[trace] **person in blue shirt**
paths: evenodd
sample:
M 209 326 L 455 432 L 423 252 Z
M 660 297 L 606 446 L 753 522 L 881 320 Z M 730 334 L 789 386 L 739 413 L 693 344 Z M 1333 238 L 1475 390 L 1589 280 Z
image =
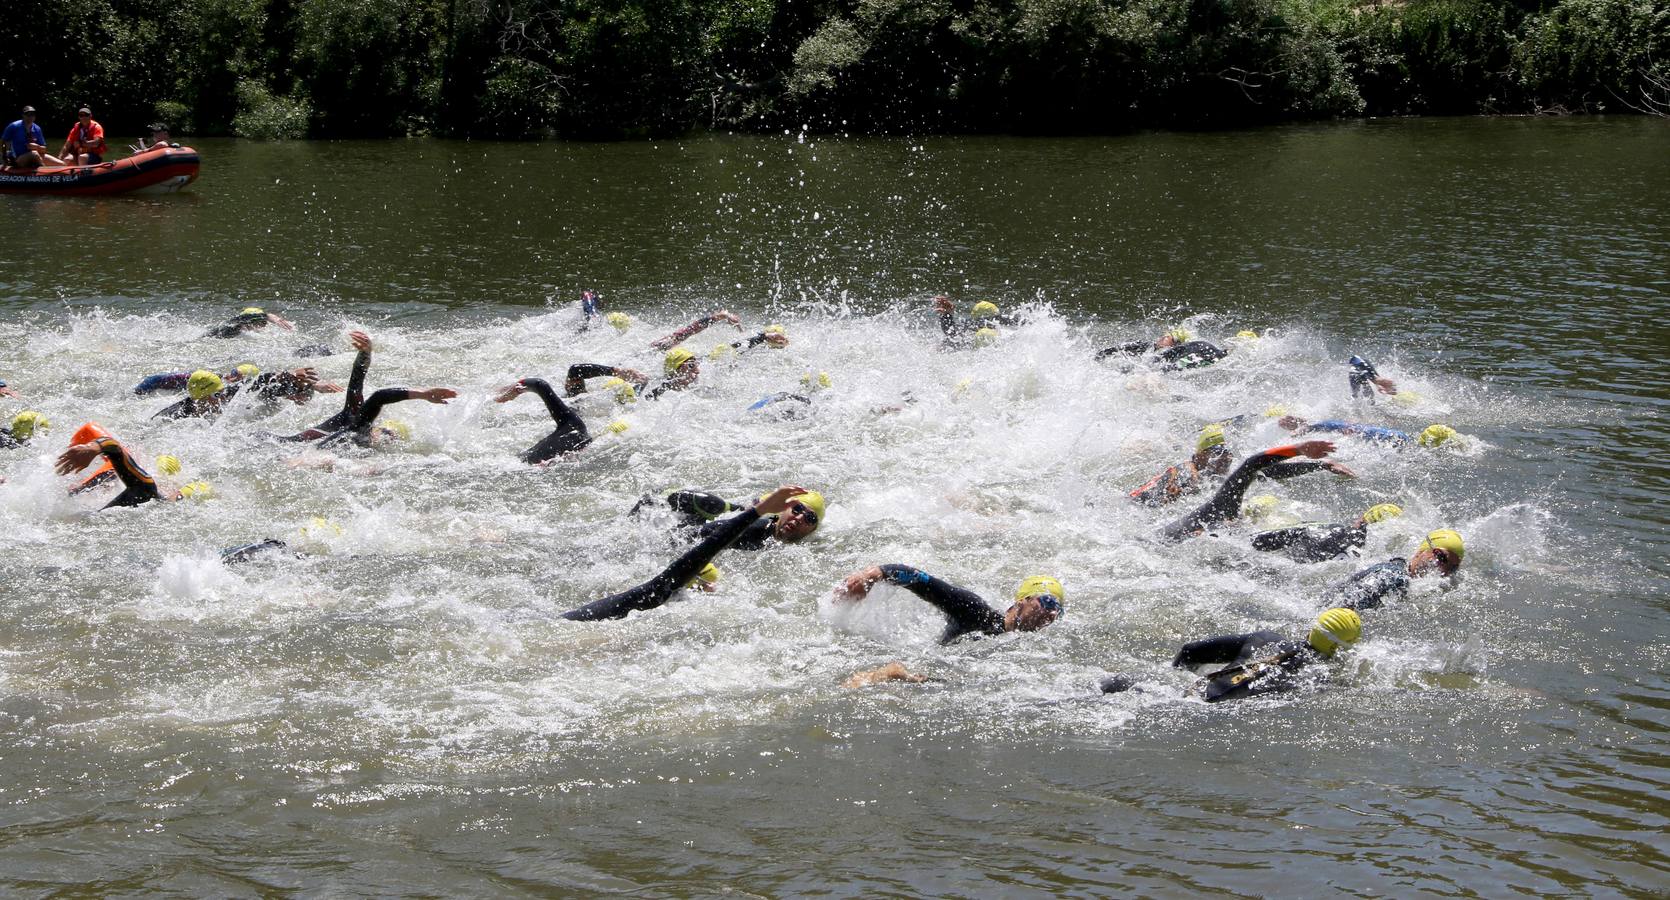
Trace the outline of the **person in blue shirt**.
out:
M 7 158 L 7 164 L 15 168 L 32 169 L 43 165 L 56 166 L 64 165 L 63 161 L 46 153 L 45 134 L 36 121 L 36 110 L 31 106 L 24 106 L 20 119 L 9 124 L 0 135 L 0 144 L 4 144 L 4 152 Z

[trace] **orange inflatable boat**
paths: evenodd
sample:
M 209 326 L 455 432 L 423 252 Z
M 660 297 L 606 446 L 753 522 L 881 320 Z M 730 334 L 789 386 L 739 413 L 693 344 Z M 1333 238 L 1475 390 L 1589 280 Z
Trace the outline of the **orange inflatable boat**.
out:
M 90 196 L 126 193 L 174 193 L 182 190 L 197 178 L 200 168 L 200 158 L 196 151 L 187 147 L 159 146 L 120 160 L 95 165 L 44 167 L 34 169 L 0 168 L 0 193 L 27 193 L 78 196 Z

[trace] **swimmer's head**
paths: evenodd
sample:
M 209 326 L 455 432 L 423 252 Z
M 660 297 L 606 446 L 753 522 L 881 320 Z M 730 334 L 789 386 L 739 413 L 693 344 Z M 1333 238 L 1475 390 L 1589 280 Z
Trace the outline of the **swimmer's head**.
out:
M 303 526 L 299 529 L 302 536 L 322 539 L 330 535 L 343 536 L 346 532 L 340 525 L 322 517 L 313 517 L 308 525 Z
M 259 375 L 260 369 L 253 364 L 247 363 L 237 365 L 236 370 L 241 379 L 251 379 Z
M 103 428 L 95 423 L 89 422 L 80 427 L 72 436 L 70 442 L 71 446 L 89 443 L 110 436 Z
M 219 392 L 224 389 L 224 383 L 221 377 L 213 372 L 201 369 L 191 373 L 188 379 L 187 391 L 190 398 L 194 400 L 203 400 Z
M 616 419 L 607 426 L 608 431 L 614 434 L 623 434 L 630 428 L 629 423 L 622 419 Z
M 709 360 L 719 360 L 734 354 L 734 349 L 728 344 L 718 344 L 709 351 L 708 356 Z
M 1318 653 L 1325 657 L 1331 657 L 1340 649 L 1347 649 L 1361 639 L 1362 623 L 1359 614 L 1353 610 L 1342 608 L 1334 608 L 1325 611 L 1319 615 L 1307 638 L 1307 643 Z
M 1363 514 L 1362 521 L 1367 524 L 1374 524 L 1389 519 L 1401 516 L 1403 512 L 1400 506 L 1392 503 L 1381 503 L 1371 507 Z
M 633 322 L 630 316 L 623 312 L 616 311 L 605 314 L 605 321 L 620 332 L 624 333 L 630 328 Z
M 779 540 L 791 543 L 801 540 L 815 532 L 821 524 L 826 510 L 826 500 L 820 492 L 810 491 L 791 497 L 784 511 L 777 515 L 772 534 Z
M 1258 340 L 1260 336 L 1255 331 L 1245 329 L 1237 332 L 1235 339 L 1243 341 L 1251 341 Z
M 979 319 L 987 318 L 997 316 L 1000 311 L 998 306 L 994 303 L 990 301 L 981 301 L 976 303 L 973 307 L 972 313 L 974 318 Z
M 774 334 L 786 336 L 786 328 L 781 324 L 774 323 L 765 327 L 762 333 L 769 334 Z
M 973 339 L 974 347 L 983 347 L 988 346 L 996 342 L 999 336 L 999 332 L 995 329 L 987 327 L 976 330 Z
M 1461 534 L 1449 528 L 1431 531 L 1418 546 L 1417 550 L 1409 565 L 1412 571 L 1419 574 L 1435 566 L 1443 575 L 1449 575 L 1458 570 L 1465 554 L 1465 547 Z
M 1191 340 L 1193 336 L 1191 332 L 1186 328 L 1180 326 L 1171 329 L 1167 331 L 1166 336 L 1175 344 L 1180 344 Z
M 375 429 L 374 435 L 385 441 L 410 441 L 413 435 L 413 429 L 409 424 L 401 420 L 391 419 Z
M 632 384 L 618 377 L 612 377 L 603 382 L 602 387 L 607 390 L 613 392 L 615 402 L 622 405 L 634 402 L 637 398 L 636 391 Z
M 177 475 L 182 469 L 182 465 L 180 460 L 177 456 L 169 454 L 164 454 L 157 457 L 156 462 L 158 469 L 163 473 L 170 476 Z
M 1197 452 L 1224 445 L 1226 440 L 1224 427 L 1220 424 L 1209 424 L 1202 429 L 1197 440 Z
M 1273 404 L 1263 412 L 1263 416 L 1267 418 L 1282 418 L 1289 414 L 1286 406 L 1282 404 Z
M 712 591 L 716 589 L 720 576 L 720 572 L 715 565 L 710 562 L 703 567 L 698 573 L 685 583 L 684 588 L 695 586 L 704 591 Z
M 241 310 L 240 315 L 245 316 L 255 316 L 264 315 L 265 313 L 263 308 L 250 306 Z
M 688 365 L 694 368 L 696 364 L 695 354 L 686 348 L 675 348 L 666 352 L 664 359 L 664 370 L 667 375 L 673 375 L 678 373 Z
M 1280 503 L 1279 499 L 1273 494 L 1262 494 L 1249 499 L 1243 506 L 1242 511 L 1243 516 L 1256 522 L 1261 522 L 1269 519 L 1279 511 Z
M 810 392 L 832 387 L 832 380 L 827 372 L 820 371 L 816 373 L 808 372 L 801 377 L 801 384 Z
M 1064 613 L 1065 593 L 1061 582 L 1051 576 L 1037 575 L 1024 579 L 1015 590 L 1015 602 L 1004 612 L 1005 630 L 1028 631 L 1038 630 L 1052 623 Z
M 1459 433 L 1454 429 L 1444 424 L 1432 424 L 1423 430 L 1418 437 L 1418 444 L 1423 447 L 1436 448 L 1457 437 Z
M 39 412 L 32 410 L 24 410 L 13 416 L 10 426 L 11 437 L 18 441 L 25 441 L 31 438 L 37 431 L 49 428 L 50 422 Z
M 186 484 L 179 489 L 179 500 L 206 500 L 212 498 L 214 494 L 211 486 L 208 482 L 199 481 Z

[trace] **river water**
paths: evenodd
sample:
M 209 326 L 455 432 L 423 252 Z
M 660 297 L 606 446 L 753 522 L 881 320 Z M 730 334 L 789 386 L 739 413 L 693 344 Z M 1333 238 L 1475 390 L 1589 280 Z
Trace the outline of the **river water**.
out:
M 1670 499 L 1670 122 L 1637 119 L 1362 121 L 1242 132 L 1073 139 L 708 137 L 652 145 L 200 142 L 204 175 L 185 196 L 78 200 L 0 197 L 10 225 L 0 268 L 0 375 L 56 425 L 42 440 L 0 456 L 0 891 L 7 893 L 843 895 L 1542 894 L 1660 896 L 1670 884 L 1670 640 L 1665 500 Z M 1242 532 L 1166 547 L 1150 536 L 1180 510 L 1136 509 L 1121 495 L 1187 454 L 1202 423 L 1279 404 L 1311 418 L 1350 417 L 1413 430 L 1444 421 L 1467 437 L 1435 451 L 1339 444 L 1357 480 L 1318 476 L 1270 485 L 1279 518 L 1340 521 L 1389 499 L 1407 512 L 1373 530 L 1364 558 L 1303 567 L 1249 551 Z M 1181 641 L 1235 630 L 1302 631 L 1323 585 L 1410 547 L 1432 527 L 1457 527 L 1469 543 L 1462 577 L 1367 615 L 1364 641 L 1315 687 L 1273 699 L 1207 706 L 1182 694 L 1191 679 L 1166 667 Z M 166 401 L 128 393 L 146 373 L 237 364 L 294 365 L 297 345 L 325 341 L 339 352 L 311 362 L 344 380 L 351 327 L 378 340 L 370 385 L 451 385 L 458 401 L 398 407 L 415 438 L 387 452 L 301 452 L 250 438 L 324 419 L 329 398 L 264 419 L 240 406 L 216 423 L 147 421 Z M 721 556 L 722 591 L 613 623 L 569 623 L 556 613 L 648 577 L 676 552 L 663 518 L 625 515 L 639 495 L 691 484 L 741 498 L 787 481 L 822 488 L 831 506 L 816 539 L 775 552 Z M 590 397 L 579 408 L 601 438 L 580 457 L 537 472 L 513 458 L 551 427 L 537 400 L 492 404 L 492 388 L 584 360 L 657 367 L 648 340 L 721 305 L 755 327 L 784 323 L 792 346 L 707 363 L 697 389 L 619 410 Z M 1068 615 L 1047 631 L 939 646 L 933 610 L 889 587 L 854 609 L 830 600 L 840 576 L 881 561 L 915 564 L 1003 603 L 1021 577 L 1047 571 L 1067 583 Z M 96 498 L 68 498 L 50 462 L 76 425 L 90 419 L 216 486 L 213 500 L 99 513 Z M 1247 327 L 1265 334 L 1213 368 L 1169 375 L 1091 358 L 1095 348 L 1181 323 L 1218 342 Z M 943 352 L 927 300 L 938 291 L 1028 314 L 991 347 Z M 1341 360 L 1365 354 L 1414 397 L 1354 406 Z M 834 383 L 795 420 L 745 409 L 812 370 Z M 218 342 L 197 335 L 248 304 L 282 313 L 300 327 Z M 216 550 L 272 535 L 308 555 L 227 569 Z M 577 332 L 576 293 L 591 286 L 635 327 Z M 898 659 L 933 681 L 842 689 L 852 671 Z M 1230 435 L 1243 454 L 1284 438 L 1257 414 Z M 1108 670 L 1140 674 L 1151 690 L 1101 698 L 1094 684 Z M 721 326 L 690 341 L 699 353 L 739 332 Z

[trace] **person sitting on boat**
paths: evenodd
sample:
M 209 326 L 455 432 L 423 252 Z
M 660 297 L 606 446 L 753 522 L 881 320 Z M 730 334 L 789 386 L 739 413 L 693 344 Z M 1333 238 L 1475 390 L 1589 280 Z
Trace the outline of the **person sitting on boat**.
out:
M 33 169 L 42 166 L 63 166 L 63 161 L 46 153 L 44 132 L 36 122 L 36 109 L 31 106 L 24 106 L 20 118 L 9 124 L 0 135 L 7 166 L 20 169 Z
M 233 338 L 249 331 L 259 330 L 271 323 L 293 332 L 295 325 L 277 314 L 270 313 L 258 307 L 246 307 L 236 316 L 206 332 L 205 336 L 217 338 Z
M 78 121 L 71 128 L 60 154 L 69 165 L 98 165 L 108 151 L 103 126 L 93 119 L 90 109 L 84 106 L 78 110 Z
M 142 139 L 139 150 L 141 152 L 161 148 L 179 146 L 172 142 L 169 131 L 169 127 L 164 123 L 149 124 L 150 137 L 148 141 Z

